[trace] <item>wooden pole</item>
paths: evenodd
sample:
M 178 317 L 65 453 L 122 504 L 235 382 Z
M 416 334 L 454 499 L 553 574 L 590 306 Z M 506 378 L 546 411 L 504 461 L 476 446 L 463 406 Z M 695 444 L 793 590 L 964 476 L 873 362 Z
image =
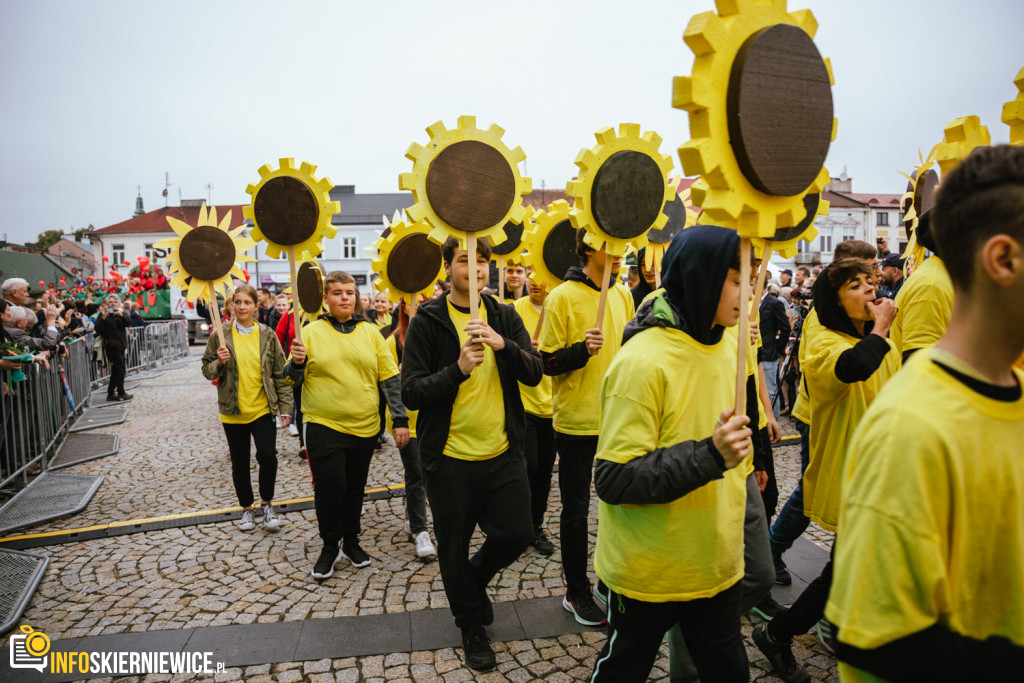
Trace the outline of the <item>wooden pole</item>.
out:
M 759 268 L 757 281 L 753 297 L 752 309 L 753 321 L 759 322 L 759 302 L 763 293 L 765 284 L 767 269 L 767 265 L 771 252 L 771 242 L 766 240 L 765 244 L 763 257 Z
M 741 266 L 740 271 L 740 307 L 738 345 L 735 416 L 746 414 L 746 394 L 747 354 L 750 341 L 749 337 L 750 307 L 750 289 L 749 285 L 751 265 L 750 254 L 750 240 L 742 237 L 740 247 Z
M 475 234 L 471 233 L 467 237 L 467 247 L 470 300 L 470 320 L 478 319 L 479 290 L 477 280 L 477 246 Z
M 293 316 L 296 321 L 296 335 L 301 328 L 303 321 L 303 310 L 299 298 L 297 288 L 297 277 L 294 248 L 293 246 L 288 246 L 288 257 L 290 269 L 292 300 Z
M 609 285 L 610 263 L 612 259 L 611 255 L 606 253 L 604 267 L 602 270 L 602 280 L 597 314 L 596 327 L 603 330 L 603 323 Z
M 544 315 L 546 310 L 546 306 L 542 306 L 537 324 L 531 339 L 535 341 L 539 339 L 539 335 L 541 332 L 544 320 Z
M 219 306 L 217 302 L 217 296 L 212 286 L 210 286 L 207 290 L 210 296 L 210 305 L 215 321 L 214 323 L 219 340 L 221 346 L 226 346 L 223 333 L 221 321 L 221 316 Z
M 498 271 L 499 293 L 499 302 L 504 302 L 504 261 L 503 256 L 498 256 Z

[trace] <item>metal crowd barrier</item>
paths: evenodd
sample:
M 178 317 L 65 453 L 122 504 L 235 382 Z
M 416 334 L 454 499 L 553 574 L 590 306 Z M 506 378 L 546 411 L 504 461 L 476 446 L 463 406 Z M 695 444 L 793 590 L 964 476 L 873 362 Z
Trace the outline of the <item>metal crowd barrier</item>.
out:
M 48 371 L 35 363 L 23 367 L 25 381 L 11 382 L 11 371 L 0 371 L 0 489 L 20 481 L 20 488 L 27 484 L 29 477 L 44 471 L 62 443 L 70 427 L 88 405 L 92 390 L 105 383 L 109 374 L 108 368 L 97 363 L 94 356 L 95 335 L 89 334 L 66 343 L 66 355 L 51 354 Z M 173 320 L 127 330 L 129 344 L 126 369 L 131 373 L 187 356 L 189 350 L 186 321 Z
M 2 431 L 0 445 L 0 489 L 20 479 L 22 487 L 27 484 L 30 469 L 37 465 L 39 472 L 45 471 L 48 461 L 57 451 L 70 425 L 87 405 L 91 389 L 91 338 L 81 338 L 66 344 L 66 356 L 53 355 L 48 370 L 35 363 L 23 367 L 25 381 L 13 382 L 11 371 L 0 372 L 3 383 L 0 399 L 2 410 Z

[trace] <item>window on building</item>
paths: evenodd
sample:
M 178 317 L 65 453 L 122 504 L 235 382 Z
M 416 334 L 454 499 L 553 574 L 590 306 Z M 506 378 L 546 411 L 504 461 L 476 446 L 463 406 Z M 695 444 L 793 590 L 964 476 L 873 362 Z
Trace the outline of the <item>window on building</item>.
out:
M 122 264 L 125 260 L 125 244 L 111 244 L 111 258 L 114 265 Z
M 877 225 L 889 225 L 889 212 L 879 212 L 876 214 L 877 218 Z
M 831 228 L 821 228 L 819 236 L 820 251 L 824 253 L 829 253 L 833 251 L 833 232 Z
M 354 236 L 347 236 L 342 238 L 342 259 L 353 259 L 357 258 L 357 238 Z
M 842 233 L 842 241 L 848 241 L 856 239 L 855 231 L 855 227 L 844 227 Z
M 154 251 L 154 247 L 152 243 L 144 243 L 144 252 L 145 256 L 151 259 L 155 259 L 156 255 Z

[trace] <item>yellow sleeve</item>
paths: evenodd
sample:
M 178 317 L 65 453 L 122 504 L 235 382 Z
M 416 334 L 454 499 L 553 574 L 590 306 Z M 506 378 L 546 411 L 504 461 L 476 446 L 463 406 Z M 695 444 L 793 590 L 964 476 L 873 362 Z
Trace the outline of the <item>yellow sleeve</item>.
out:
M 385 339 L 371 326 L 366 326 L 371 332 L 371 336 L 375 345 L 377 354 L 378 376 L 378 382 L 386 380 L 399 374 L 398 368 L 393 355 L 389 350 Z
M 938 343 L 944 334 L 949 322 L 951 311 L 937 292 L 935 296 L 924 296 L 916 298 L 913 304 L 903 308 L 901 351 L 931 347 Z
M 828 396 L 837 395 L 850 386 L 837 378 L 835 374 L 835 368 L 841 354 L 852 347 L 851 343 L 846 339 L 828 328 L 823 328 L 817 331 L 807 348 L 806 360 L 802 360 L 802 370 L 809 375 L 810 382 L 820 395 L 823 391 L 825 396 L 810 397 L 818 402 Z
M 545 307 L 544 319 L 539 340 L 539 350 L 544 352 L 551 353 L 570 346 L 574 341 L 568 338 L 568 319 L 564 311 L 564 298 L 558 293 L 552 292 L 548 297 Z

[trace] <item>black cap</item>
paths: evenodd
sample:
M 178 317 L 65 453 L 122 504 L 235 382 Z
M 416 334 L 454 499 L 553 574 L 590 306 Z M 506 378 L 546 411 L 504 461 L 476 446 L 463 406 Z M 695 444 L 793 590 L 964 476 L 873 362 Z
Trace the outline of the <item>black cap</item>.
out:
M 888 266 L 895 267 L 901 270 L 904 270 L 905 259 L 900 258 L 898 254 L 894 253 L 890 253 L 883 258 L 881 262 L 881 266 Z
M 792 276 L 793 274 L 792 270 L 788 269 L 785 269 L 781 270 L 780 274 L 786 274 Z

